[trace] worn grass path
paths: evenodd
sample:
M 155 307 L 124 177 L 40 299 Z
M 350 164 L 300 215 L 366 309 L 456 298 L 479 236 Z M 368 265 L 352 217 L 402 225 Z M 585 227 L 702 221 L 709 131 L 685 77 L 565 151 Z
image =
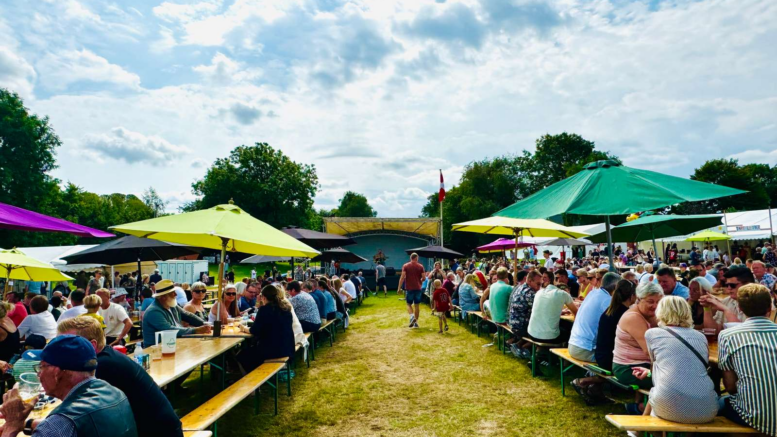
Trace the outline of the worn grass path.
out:
M 422 305 L 420 329 L 409 330 L 403 303 L 391 292 L 388 298 L 371 297 L 359 308 L 347 333 L 338 335 L 334 347 L 324 346 L 316 351 L 316 359 L 309 370 L 300 365 L 293 381 L 293 397 L 287 397 L 284 389 L 280 396 L 279 416 L 253 416 L 252 403 L 248 399 L 219 422 L 220 436 L 431 436 L 596 436 L 621 435 L 603 419 L 608 412 L 621 412 L 617 406 L 588 407 L 571 389 L 561 398 L 558 378 L 532 378 L 528 366 L 509 355 L 503 356 L 496 346 L 484 348 L 489 339 L 471 334 L 465 327 L 450 323 L 450 331 L 444 335 L 437 334 L 437 319 L 430 316 L 429 306 Z M 262 398 L 264 412 L 268 411 L 272 401 L 265 394 Z

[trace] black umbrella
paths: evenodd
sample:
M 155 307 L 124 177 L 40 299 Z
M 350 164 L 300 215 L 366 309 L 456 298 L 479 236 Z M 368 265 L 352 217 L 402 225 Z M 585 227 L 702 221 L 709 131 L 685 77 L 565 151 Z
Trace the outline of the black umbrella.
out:
M 441 246 L 429 246 L 425 247 L 411 249 L 407 249 L 405 252 L 409 254 L 416 252 L 421 257 L 429 258 L 446 259 L 450 260 L 464 257 L 464 255 L 455 251 L 446 248 Z
M 142 261 L 149 261 L 166 260 L 199 253 L 200 249 L 192 247 L 167 243 L 162 241 L 132 236 L 125 236 L 99 245 L 81 252 L 61 258 L 67 262 L 74 264 L 97 264 L 114 265 L 134 262 L 138 262 L 138 272 L 140 272 Z M 140 288 L 140 280 L 135 286 Z
M 321 232 L 295 227 L 287 227 L 280 229 L 286 234 L 318 250 L 322 250 L 356 244 L 356 241 L 348 237 L 339 235 Z
M 345 249 L 337 248 L 323 251 L 322 253 L 311 260 L 312 261 L 326 262 L 337 261 L 348 263 L 355 263 L 364 262 L 368 260 L 351 252 Z

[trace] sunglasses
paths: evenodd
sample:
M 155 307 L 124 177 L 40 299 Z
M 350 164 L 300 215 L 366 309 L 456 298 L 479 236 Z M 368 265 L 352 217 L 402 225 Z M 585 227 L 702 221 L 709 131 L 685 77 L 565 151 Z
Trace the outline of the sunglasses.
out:
M 224 295 L 231 296 L 236 296 L 236 293 L 234 292 L 228 292 L 223 294 L 226 294 Z
M 726 283 L 725 286 L 730 289 L 732 289 L 737 287 L 741 284 L 735 283 Z
M 192 293 L 204 293 L 207 291 L 205 290 L 191 290 Z

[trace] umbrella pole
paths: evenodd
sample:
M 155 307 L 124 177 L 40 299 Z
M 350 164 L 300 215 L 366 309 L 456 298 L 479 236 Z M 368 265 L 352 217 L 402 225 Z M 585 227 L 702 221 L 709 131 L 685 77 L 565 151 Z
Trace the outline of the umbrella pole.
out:
M 221 335 L 222 321 L 220 317 L 221 313 L 221 306 L 224 281 L 224 262 L 226 253 L 227 239 L 222 238 L 222 244 L 219 268 L 219 279 L 216 306 L 217 304 L 216 319 L 213 326 L 213 337 L 220 337 Z
M 137 306 L 139 298 L 140 292 L 141 292 L 142 280 L 141 261 L 140 254 L 138 254 L 138 258 L 137 262 L 138 268 L 138 273 L 136 278 L 135 297 L 135 305 Z
M 614 265 L 613 258 L 613 247 L 611 231 L 610 216 L 608 215 L 605 222 L 606 228 L 606 232 L 608 248 L 609 268 L 610 271 L 613 272 L 616 270 Z
M 655 238 L 653 233 L 651 233 L 652 238 L 652 242 L 655 255 L 657 260 L 660 261 L 661 261 L 659 254 L 659 253 L 657 250 L 657 248 Z
M 518 270 L 517 265 L 517 261 L 518 239 L 518 230 L 514 230 L 515 236 L 514 256 L 513 263 L 513 274 L 514 284 L 518 285 L 517 284 L 517 276 Z

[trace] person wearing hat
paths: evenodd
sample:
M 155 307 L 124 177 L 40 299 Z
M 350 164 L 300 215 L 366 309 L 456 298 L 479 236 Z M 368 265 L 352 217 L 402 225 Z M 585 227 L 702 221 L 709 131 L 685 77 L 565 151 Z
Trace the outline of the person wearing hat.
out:
M 149 277 L 149 280 L 150 282 L 155 284 L 163 280 L 162 276 L 160 274 L 159 269 L 155 269 L 153 274 Z
M 2 430 L 2 437 L 15 437 L 21 433 L 41 437 L 53 436 L 62 437 L 134 437 L 138 436 L 135 422 L 130 404 L 123 392 L 104 381 L 94 377 L 97 364 L 95 351 L 90 342 L 83 338 L 75 335 L 62 335 L 55 338 L 41 351 L 27 351 L 41 358 L 37 373 L 46 394 L 62 400 L 61 404 L 54 409 L 45 419 L 39 421 L 28 418 L 34 407 L 34 403 L 23 402 L 16 387 L 4 395 L 0 410 L 5 420 Z
M 58 333 L 78 335 L 90 342 L 95 351 L 98 364 L 95 376 L 100 379 L 105 381 L 122 391 L 128 398 L 135 420 L 139 436 L 146 437 L 179 437 L 183 435 L 181 422 L 169 401 L 148 373 L 131 358 L 106 345 L 106 340 L 99 323 L 89 318 L 73 318 L 58 325 Z
M 174 283 L 166 278 L 157 283 L 153 297 L 154 301 L 144 313 L 142 325 L 143 337 L 143 347 L 149 347 L 156 344 L 155 333 L 160 331 L 171 330 L 178 330 L 177 337 L 190 334 L 206 334 L 211 332 L 211 326 L 204 325 L 204 321 L 195 315 L 185 311 L 177 305 Z M 182 322 L 188 323 L 191 327 L 183 327 Z
M 125 288 L 118 288 L 112 296 L 111 301 L 122 307 L 126 311 L 131 311 L 130 305 L 127 300 L 128 293 Z
M 106 326 L 105 330 L 105 334 L 109 347 L 123 344 L 123 340 L 132 328 L 133 324 L 127 313 L 121 305 L 111 302 L 110 297 L 110 290 L 103 288 L 97 291 L 97 295 L 101 298 L 102 302 L 98 312 L 102 317 Z

